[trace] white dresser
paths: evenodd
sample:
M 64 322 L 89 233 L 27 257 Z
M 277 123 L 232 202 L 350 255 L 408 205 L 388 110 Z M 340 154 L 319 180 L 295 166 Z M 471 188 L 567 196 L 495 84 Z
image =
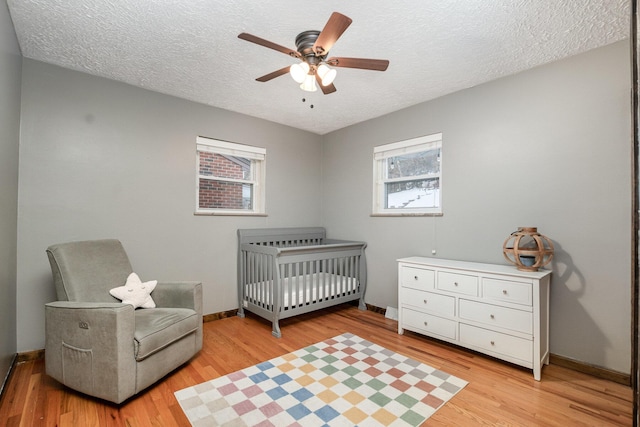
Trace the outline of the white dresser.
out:
M 513 266 L 478 263 L 423 257 L 410 257 L 398 260 L 398 331 L 400 335 L 406 329 L 471 349 L 532 369 L 534 378 L 539 381 L 541 377 L 541 366 L 549 362 L 549 291 L 551 271 L 545 270 L 534 272 L 519 271 Z

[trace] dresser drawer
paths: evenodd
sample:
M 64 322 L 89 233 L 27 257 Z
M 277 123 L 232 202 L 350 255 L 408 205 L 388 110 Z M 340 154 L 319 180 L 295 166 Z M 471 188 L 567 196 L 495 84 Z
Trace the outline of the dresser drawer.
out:
M 455 298 L 452 296 L 448 296 L 407 288 L 402 288 L 401 303 L 405 305 L 411 305 L 423 311 L 428 311 L 432 313 L 444 315 L 453 317 L 455 313 Z
M 496 300 L 532 306 L 532 286 L 530 283 L 484 278 L 482 281 L 483 293 L 483 297 Z
M 529 334 L 533 333 L 533 316 L 531 312 L 508 308 L 464 299 L 459 299 L 459 318 L 466 319 L 486 324 L 490 326 L 495 326 Z
M 420 331 L 423 333 L 434 334 L 454 340 L 456 339 L 457 322 L 406 308 L 402 308 L 403 325 L 410 329 Z
M 530 363 L 533 361 L 533 344 L 531 340 L 524 339 L 501 333 L 461 323 L 460 326 L 460 339 L 461 344 L 483 349 L 489 352 L 496 353 L 509 357 L 514 358 Z
M 400 274 L 401 286 L 416 289 L 434 289 L 435 275 L 434 270 L 423 269 L 403 266 L 400 270 Z
M 440 271 L 438 274 L 437 288 L 441 290 L 473 296 L 478 296 L 478 277 L 476 276 L 445 272 Z

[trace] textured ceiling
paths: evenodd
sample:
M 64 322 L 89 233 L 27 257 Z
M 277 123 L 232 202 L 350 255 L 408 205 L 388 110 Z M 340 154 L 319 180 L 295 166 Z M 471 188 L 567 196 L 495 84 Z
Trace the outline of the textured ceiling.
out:
M 7 0 L 23 56 L 123 82 L 155 91 L 238 112 L 322 134 L 491 80 L 627 38 L 630 24 L 630 0 L 393 0 L 310 1 L 298 0 L 259 1 L 243 0 Z M 391 64 L 386 72 L 339 68 L 335 84 L 338 92 L 328 95 L 303 92 L 287 74 L 265 83 L 256 82 L 255 78 L 296 62 L 285 54 L 238 39 L 238 33 L 246 32 L 295 50 L 295 35 L 306 30 L 321 30 L 334 10 L 346 15 L 354 21 L 331 50 L 330 56 L 358 57 L 388 59 Z

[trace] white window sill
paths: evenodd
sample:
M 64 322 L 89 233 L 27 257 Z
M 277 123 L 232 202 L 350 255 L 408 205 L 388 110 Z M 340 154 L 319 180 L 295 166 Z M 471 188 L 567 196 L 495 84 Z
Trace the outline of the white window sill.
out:
M 411 213 L 408 212 L 404 213 L 374 213 L 370 214 L 370 217 L 439 217 L 443 216 L 443 213 L 421 213 L 415 212 Z
M 245 216 L 264 217 L 269 216 L 265 213 L 247 212 L 233 212 L 229 211 L 213 212 L 206 212 L 196 211 L 193 216 Z

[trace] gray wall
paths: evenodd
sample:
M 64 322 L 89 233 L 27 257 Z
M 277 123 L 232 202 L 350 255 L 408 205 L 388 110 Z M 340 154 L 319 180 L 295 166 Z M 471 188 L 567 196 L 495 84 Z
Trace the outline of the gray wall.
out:
M 121 238 L 141 278 L 202 280 L 205 285 L 205 314 L 235 308 L 235 229 L 241 227 L 326 225 L 332 237 L 368 240 L 370 289 L 366 301 L 380 307 L 397 306 L 396 258 L 411 255 L 428 255 L 436 248 L 438 257 L 502 263 L 501 244 L 517 226 L 536 226 L 555 241 L 557 250 L 552 288 L 551 352 L 622 372 L 630 372 L 630 135 L 628 43 L 623 42 L 428 102 L 321 137 L 294 129 L 29 60 L 23 62 L 17 258 L 17 352 L 38 349 L 44 346 L 43 321 L 42 304 L 55 299 L 44 249 L 53 242 L 106 237 Z M 444 217 L 371 218 L 372 148 L 376 145 L 443 131 L 444 139 Z M 194 217 L 195 137 L 201 135 L 264 146 L 268 149 L 267 217 Z
M 20 106 L 20 89 L 22 60 L 6 3 L 0 4 L 0 326 L 0 385 L 9 370 L 13 358 L 16 352 L 16 238 L 18 190 L 18 161 Z
M 55 298 L 45 248 L 52 243 L 76 240 L 112 237 L 121 239 L 135 270 L 143 280 L 201 280 L 204 285 L 204 313 L 213 313 L 236 308 L 236 228 L 319 225 L 320 221 L 321 165 L 321 137 L 288 127 L 160 94 L 101 78 L 25 59 L 23 65 L 22 112 L 19 182 L 17 288 L 18 296 L 18 352 L 44 348 L 44 324 L 43 305 Z M 267 217 L 233 217 L 195 216 L 196 139 L 199 135 L 267 147 Z
M 433 248 L 437 257 L 504 264 L 502 243 L 518 226 L 536 226 L 556 244 L 551 297 L 551 352 L 621 372 L 630 373 L 631 277 L 631 132 L 629 43 L 622 42 L 447 96 L 331 133 L 324 138 L 323 222 L 331 235 L 366 240 L 370 283 L 366 302 L 382 307 L 397 306 L 396 258 L 414 255 L 430 256 Z M 443 217 L 395 218 L 370 217 L 372 200 L 372 150 L 374 146 L 438 132 L 443 132 Z

